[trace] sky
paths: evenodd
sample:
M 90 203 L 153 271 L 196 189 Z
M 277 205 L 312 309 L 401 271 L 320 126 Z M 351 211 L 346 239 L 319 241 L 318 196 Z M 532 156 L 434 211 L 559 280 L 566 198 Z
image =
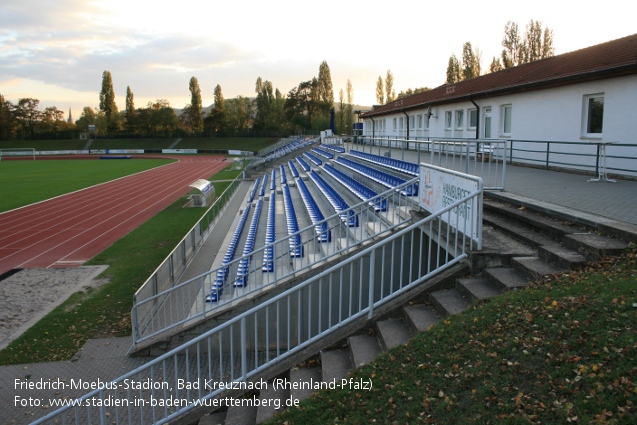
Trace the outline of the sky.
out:
M 140 0 L 0 0 L 0 93 L 11 102 L 27 97 L 39 99 L 41 108 L 53 106 L 65 111 L 72 107 L 75 120 L 84 106 L 98 107 L 103 70 L 111 71 L 118 107 L 124 110 L 127 86 L 133 92 L 136 107 L 144 107 L 150 100 L 167 99 L 173 107 L 181 108 L 190 101 L 189 80 L 194 75 L 200 83 L 204 107 L 213 104 L 213 88 L 219 83 L 226 99 L 239 95 L 252 97 L 257 77 L 269 81 L 284 94 L 302 82 L 317 76 L 320 63 L 325 60 L 330 67 L 336 102 L 340 88 L 345 90 L 348 78 L 352 82 L 355 104 L 370 106 L 375 103 L 376 80 L 390 69 L 393 74 L 395 92 L 418 87 L 436 87 L 444 83 L 447 63 L 452 53 L 461 58 L 463 44 L 468 41 L 482 52 L 482 68 L 487 69 L 493 57 L 500 55 L 504 26 L 511 20 L 523 30 L 532 18 L 553 30 L 556 55 L 634 34 L 637 28 L 624 0 L 589 1 L 477 1 L 431 2 L 420 0 L 361 2 L 345 0 L 323 0 L 315 2 L 232 0 L 180 0 L 171 2 Z

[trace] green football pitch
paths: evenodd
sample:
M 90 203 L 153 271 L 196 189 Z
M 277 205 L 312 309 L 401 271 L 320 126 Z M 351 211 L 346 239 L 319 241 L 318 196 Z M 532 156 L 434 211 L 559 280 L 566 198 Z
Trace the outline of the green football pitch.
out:
M 0 184 L 2 196 L 0 196 L 0 212 L 3 212 L 115 179 L 157 167 L 175 161 L 171 159 L 92 160 L 9 160 L 0 162 Z

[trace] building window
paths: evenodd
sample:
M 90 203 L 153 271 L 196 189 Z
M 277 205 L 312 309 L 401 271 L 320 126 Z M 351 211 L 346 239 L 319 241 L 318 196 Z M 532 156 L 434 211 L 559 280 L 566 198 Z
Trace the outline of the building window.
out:
M 401 130 L 402 132 L 404 125 L 404 121 L 403 117 L 400 117 L 399 120 L 399 130 Z
M 511 133 L 512 106 L 510 105 L 503 105 L 501 110 L 502 112 L 502 134 L 505 135 L 510 135 Z
M 595 95 L 591 95 L 585 96 L 585 132 L 589 135 L 600 135 L 603 131 L 603 122 L 604 102 L 604 98 L 603 94 L 597 94 Z
M 428 113 L 424 115 L 424 128 L 425 130 L 429 130 L 430 120 L 430 116 Z
M 445 129 L 447 130 L 451 130 L 452 128 L 452 112 L 450 111 L 446 111 L 445 114 Z
M 393 121 L 393 127 L 394 131 L 397 130 L 397 120 L 394 116 Z
M 477 120 L 478 118 L 477 109 L 469 109 L 468 112 L 468 120 L 467 125 L 468 125 L 467 129 L 470 130 L 475 130 L 477 126 Z
M 415 129 L 416 128 L 415 125 L 415 116 L 410 116 L 410 127 L 411 129 Z
M 418 129 L 422 129 L 423 127 L 423 115 L 418 115 Z
M 463 110 L 456 110 L 455 113 L 455 126 L 457 130 L 462 130 L 463 128 L 463 118 L 464 120 Z

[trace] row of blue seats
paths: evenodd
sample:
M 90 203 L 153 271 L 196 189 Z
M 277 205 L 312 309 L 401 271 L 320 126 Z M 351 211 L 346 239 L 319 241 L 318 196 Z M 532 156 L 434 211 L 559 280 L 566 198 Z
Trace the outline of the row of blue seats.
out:
M 377 164 L 383 166 L 402 172 L 415 176 L 419 176 L 419 164 L 396 159 L 379 155 L 377 155 L 356 150 L 351 150 L 349 154 Z
M 356 196 L 361 200 L 366 201 L 378 195 L 376 192 L 359 182 L 329 164 L 324 164 L 323 169 L 340 183 L 351 191 Z M 387 207 L 387 203 L 386 199 L 369 204 L 374 206 L 375 211 L 386 211 Z
M 286 219 L 288 231 L 288 235 L 290 235 L 289 242 L 289 251 L 290 257 L 303 257 L 304 251 L 300 234 L 296 234 L 299 230 L 298 221 L 288 185 L 283 186 L 284 206 L 286 213 Z
M 272 169 L 271 174 L 271 179 L 270 190 L 273 191 L 275 190 L 276 186 L 276 169 Z
M 276 191 L 272 191 L 270 196 L 265 239 L 266 246 L 264 250 L 262 270 L 264 272 L 274 272 L 274 251 L 273 244 L 276 239 Z
M 322 161 L 320 159 L 308 152 L 305 152 L 304 155 L 307 158 L 316 165 L 318 166 L 322 165 Z M 305 170 L 308 171 L 310 170 Z
M 297 139 L 286 145 L 282 146 L 267 154 L 266 157 L 267 160 L 272 160 L 279 157 L 284 156 L 295 151 L 304 147 L 311 143 L 313 141 L 310 139 Z
M 268 174 L 264 174 L 261 187 L 260 189 L 259 196 L 261 197 L 265 196 L 265 192 L 268 179 Z
M 252 203 L 256 194 L 257 189 L 259 185 L 261 177 L 258 177 L 255 181 L 253 188 L 251 190 L 250 195 L 247 202 L 250 203 Z
M 212 283 L 210 293 L 206 298 L 206 302 L 217 302 L 222 293 L 225 282 L 229 272 L 229 268 L 228 264 L 233 260 L 236 252 L 236 248 L 239 242 L 240 236 L 245 226 L 250 209 L 251 204 L 248 204 L 245 208 L 241 216 L 238 224 L 234 232 L 229 245 L 222 261 L 222 267 L 217 272 L 215 279 Z
M 341 156 L 337 160 L 337 162 L 367 177 L 388 188 L 394 188 L 407 182 L 406 180 L 401 178 L 384 172 L 348 159 Z M 416 183 L 406 187 L 401 193 L 407 196 L 418 196 L 418 184 Z
M 260 198 L 256 203 L 254 212 L 247 237 L 246 239 L 242 256 L 245 257 L 240 260 L 237 271 L 237 278 L 234 284 L 235 287 L 242 287 L 247 285 L 248 281 L 250 259 L 251 259 L 250 254 L 253 252 L 255 243 L 257 230 L 263 202 Z
M 358 215 L 354 211 L 350 210 L 349 213 L 342 212 L 350 208 L 348 203 L 343 199 L 341 195 L 316 172 L 310 173 L 310 177 L 321 191 L 326 197 L 337 213 L 339 213 L 342 221 L 346 223 L 350 227 L 359 227 Z
M 318 148 L 313 148 L 312 151 L 321 156 L 327 159 L 333 159 L 334 157 L 334 155 L 329 152 L 326 151 Z
M 299 176 L 299 174 L 293 162 L 292 161 L 288 161 L 288 165 L 292 174 L 293 178 L 298 178 Z
M 325 218 L 311 194 L 305 183 L 302 179 L 297 179 L 297 184 L 302 198 L 312 222 L 315 226 L 315 231 L 318 237 L 318 242 L 331 242 L 331 232 L 328 227 L 326 222 L 323 222 Z
M 281 183 L 281 185 L 287 184 L 287 179 L 284 165 L 280 165 Z
M 309 172 L 311 168 L 310 167 L 304 159 L 300 156 L 296 157 L 297 161 L 303 169 L 305 172 Z
M 325 148 L 329 149 L 338 153 L 345 153 L 345 148 L 344 148 L 341 146 L 326 144 L 324 144 L 320 145 L 324 148 Z

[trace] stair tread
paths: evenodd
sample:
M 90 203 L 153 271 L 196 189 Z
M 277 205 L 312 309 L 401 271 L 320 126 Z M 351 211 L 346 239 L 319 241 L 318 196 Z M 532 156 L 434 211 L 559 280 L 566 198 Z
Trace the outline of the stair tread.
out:
M 501 289 L 507 290 L 512 289 L 516 289 L 528 286 L 529 278 L 515 269 L 510 267 L 504 268 L 489 268 L 484 270 L 485 277 L 491 280 L 499 285 Z
M 572 269 L 586 264 L 588 260 L 585 256 L 578 252 L 562 246 L 541 246 L 538 251 L 541 258 L 542 258 L 556 266 L 568 269 Z
M 520 265 L 521 269 L 534 276 L 543 276 L 555 274 L 560 273 L 564 271 L 564 269 L 559 268 L 549 263 L 538 257 L 517 257 L 512 259 L 512 265 L 516 266 Z
M 394 318 L 395 319 L 390 319 L 379 321 L 376 324 L 381 341 L 386 349 L 390 349 L 408 342 L 414 335 L 406 322 L 402 319 Z
M 353 364 L 357 368 L 362 365 L 369 363 L 379 355 L 381 351 L 381 347 L 378 338 L 366 335 L 355 335 L 348 338 Z
M 484 211 L 483 218 L 485 222 L 503 231 L 532 246 L 537 247 L 544 245 L 559 244 L 556 240 L 547 235 L 543 234 L 520 223 L 511 218 L 503 217 L 492 212 Z
M 198 425 L 223 425 L 226 419 L 226 412 L 217 412 L 209 415 L 204 416 L 198 421 Z
M 298 382 L 306 383 L 319 382 L 321 381 L 321 369 L 317 367 L 310 367 L 308 368 L 294 368 L 290 370 L 290 382 L 294 384 Z M 301 384 L 301 388 L 293 387 L 290 391 L 290 396 L 292 399 L 303 400 L 310 397 L 310 395 L 315 391 L 312 389 L 304 388 Z
M 570 235 L 564 237 L 564 245 L 569 248 L 577 251 L 592 259 L 598 259 L 606 255 L 618 255 L 629 246 L 627 243 L 621 240 L 606 236 L 599 235 L 594 233 L 578 233 Z
M 245 406 L 232 406 L 228 408 L 224 424 L 227 425 L 254 425 L 257 417 L 257 412 L 258 408 L 255 406 L 251 406 L 247 405 Z
M 321 351 L 320 356 L 321 356 L 322 374 L 322 378 L 323 382 L 330 382 L 334 380 L 339 380 L 346 377 L 348 373 L 353 367 L 349 349 L 337 350 Z
M 255 423 L 258 424 L 266 421 L 270 419 L 278 412 L 285 407 L 285 401 L 289 396 L 289 389 L 275 389 L 275 386 L 269 383 L 268 386 L 260 390 L 260 399 L 263 401 L 267 401 L 260 404 L 257 410 Z M 279 407 L 277 410 L 274 400 L 277 399 L 281 400 Z
M 423 332 L 439 322 L 440 318 L 436 312 L 427 306 L 422 304 L 417 304 L 404 307 L 404 311 L 406 316 L 418 333 L 419 332 Z
M 572 225 L 558 219 L 535 212 L 526 208 L 522 211 L 516 207 L 507 205 L 496 201 L 485 199 L 483 203 L 485 211 L 501 215 L 533 227 L 552 234 L 558 236 L 581 232 L 581 229 L 577 226 Z
M 458 280 L 458 288 L 461 293 L 477 301 L 484 300 L 500 294 L 500 291 L 490 283 L 487 279 L 481 278 L 463 278 Z
M 436 291 L 429 294 L 434 305 L 439 306 L 443 309 L 442 311 L 438 310 L 442 315 L 452 315 L 457 314 L 469 308 L 470 304 L 456 289 L 450 289 L 446 290 Z

